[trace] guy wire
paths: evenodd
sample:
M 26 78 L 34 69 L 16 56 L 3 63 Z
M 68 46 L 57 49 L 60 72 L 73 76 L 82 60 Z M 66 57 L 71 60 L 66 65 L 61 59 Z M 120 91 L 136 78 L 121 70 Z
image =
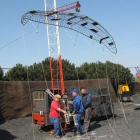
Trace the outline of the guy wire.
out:
M 1 47 L 0 48 L 0 49 L 4 49 L 2 48 L 6 47 L 11 44 L 17 41 L 22 38 L 35 31 L 37 29 L 33 30 L 27 33 L 23 36 L 23 35 L 12 41 L 5 45 Z M 39 29 L 41 28 L 46 25 L 43 25 L 38 28 Z
M 103 45 L 102 48 L 103 50 L 106 63 L 105 65 L 106 69 L 107 83 L 107 85 L 108 89 L 107 87 L 108 91 L 110 100 L 111 108 L 113 115 L 113 117 L 115 129 L 116 131 L 116 124 L 114 115 L 114 111 L 111 99 L 110 90 L 108 80 L 109 76 L 108 75 L 107 62 L 106 56 Z
M 31 111 L 33 114 L 32 101 L 31 92 L 29 80 L 29 76 L 27 62 L 27 56 L 25 43 L 24 34 L 24 26 L 22 26 L 22 31 L 23 43 L 24 51 L 25 61 L 27 72 L 27 77 L 29 90 L 30 97 L 31 107 Z M 33 130 L 33 136 L 34 140 L 35 140 L 34 128 L 34 124 L 32 122 Z M 33 117 L 33 116 L 32 115 L 32 117 Z
M 111 129 L 114 133 L 115 134 L 121 139 L 121 138 L 117 133 L 112 127 L 107 116 L 107 115 L 104 103 L 103 103 L 105 114 L 109 125 Z M 101 95 L 102 95 L 100 83 L 98 76 L 97 66 L 96 62 L 95 64 L 96 72 L 98 83 L 100 89 Z M 88 41 L 83 38 L 87 43 L 90 47 L 93 54 L 93 58 L 95 61 L 93 49 L 91 46 L 88 42 Z
M 104 109 L 107 120 L 110 127 L 114 133 L 115 134 L 120 138 L 120 137 L 112 127 L 113 126 L 111 126 L 106 113 L 105 106 L 104 107 Z M 65 30 L 70 37 L 73 41 L 75 44 L 74 40 L 70 34 Z M 97 67 L 95 63 L 97 78 L 98 76 Z M 86 39 L 87 44 L 90 46 L 90 47 L 92 51 L 93 52 L 92 46 L 91 48 L 91 46 L 87 41 Z M 99 83 L 99 77 L 98 79 L 98 82 L 100 89 L 101 92 L 100 81 Z M 93 57 L 94 57 L 94 53 L 93 53 Z M 104 105 L 104 103 L 102 104 Z M 84 38 L 84 40 L 85 40 L 85 39 Z M 95 61 L 95 58 L 94 59 Z M 102 94 L 103 93 L 101 93 L 101 94 Z
M 125 121 L 127 127 L 130 131 L 134 133 L 133 135 L 136 134 L 140 135 L 137 131 L 137 133 L 134 131 L 129 127 L 127 119 L 125 113 L 122 101 L 120 102 L 119 102 L 122 110 Z M 119 84 L 119 77 L 118 66 L 118 62 L 117 64 L 117 72 L 118 82 L 118 86 Z M 120 98 L 121 99 L 120 95 L 117 91 L 117 93 Z M 117 60 L 117 55 L 115 55 L 116 57 L 116 62 Z
M 36 27 L 30 20 L 30 22 L 36 30 L 36 37 L 38 49 L 41 63 L 42 69 L 43 74 L 46 85 L 46 86 L 48 90 L 48 83 L 46 77 L 44 68 L 43 63 L 43 61 L 41 61 L 41 55 L 42 57 L 40 50 L 40 46 L 38 32 L 38 26 L 36 29 Z M 39 26 L 39 23 L 38 24 Z

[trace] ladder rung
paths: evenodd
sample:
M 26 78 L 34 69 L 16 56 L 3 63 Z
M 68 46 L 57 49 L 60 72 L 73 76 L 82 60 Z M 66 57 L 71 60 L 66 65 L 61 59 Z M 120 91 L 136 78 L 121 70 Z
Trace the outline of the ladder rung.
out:
M 54 70 L 60 70 L 58 69 L 51 69 Z

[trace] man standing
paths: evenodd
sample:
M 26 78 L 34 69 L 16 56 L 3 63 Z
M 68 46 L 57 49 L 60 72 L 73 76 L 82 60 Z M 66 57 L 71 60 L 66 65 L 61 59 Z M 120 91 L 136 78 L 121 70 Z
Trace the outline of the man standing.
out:
M 76 134 L 79 134 L 83 132 L 83 129 L 81 125 L 81 121 L 80 123 L 82 115 L 84 111 L 84 109 L 81 98 L 77 93 L 77 91 L 78 90 L 74 89 L 69 93 L 72 94 L 73 98 L 74 96 L 73 103 L 74 109 L 73 114 L 76 114 L 77 119 L 78 123 L 77 130 Z
M 91 97 L 89 93 L 87 91 L 86 93 L 86 88 L 84 87 L 83 86 L 80 90 L 83 95 L 82 97 L 82 101 L 84 106 L 85 111 L 84 122 L 84 131 L 82 132 L 87 132 L 89 128 L 90 124 L 91 110 Z
M 49 117 L 51 122 L 54 126 L 54 134 L 55 132 L 54 136 L 55 138 L 59 138 L 61 133 L 60 122 L 60 118 L 59 120 L 60 115 L 60 111 L 61 112 L 65 114 L 68 113 L 66 111 L 61 109 L 61 104 L 60 106 L 59 100 L 61 97 L 61 96 L 57 94 L 58 95 L 54 95 L 54 99 L 51 104 L 51 107 Z

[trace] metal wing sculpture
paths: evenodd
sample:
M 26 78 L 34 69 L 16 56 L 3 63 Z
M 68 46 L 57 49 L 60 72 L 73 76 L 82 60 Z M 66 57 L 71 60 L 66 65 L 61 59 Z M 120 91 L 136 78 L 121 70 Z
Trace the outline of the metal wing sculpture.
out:
M 82 15 L 77 13 L 70 13 L 54 11 L 30 11 L 26 13 L 22 16 L 21 22 L 23 26 L 24 25 L 29 21 L 32 21 L 40 23 L 47 24 L 51 25 L 58 26 L 70 29 L 82 34 L 90 38 L 91 39 L 98 41 L 100 44 L 104 44 L 111 52 L 115 54 L 117 53 L 117 49 L 113 38 L 107 31 L 106 29 L 97 22 L 87 16 Z M 56 24 L 56 20 L 57 22 L 59 24 Z

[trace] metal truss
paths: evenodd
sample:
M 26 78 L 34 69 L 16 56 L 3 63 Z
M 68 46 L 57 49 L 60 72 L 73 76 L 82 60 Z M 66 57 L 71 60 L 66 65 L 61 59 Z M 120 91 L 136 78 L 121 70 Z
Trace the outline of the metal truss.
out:
M 61 27 L 68 28 L 84 35 L 90 38 L 91 39 L 98 41 L 100 44 L 104 44 L 111 52 L 115 54 L 117 53 L 117 49 L 113 38 L 104 27 L 97 22 L 87 16 L 81 15 L 78 13 L 70 13 L 55 11 L 29 11 L 22 16 L 21 23 L 24 25 L 29 21 L 39 22 L 40 23 L 57 26 Z M 56 20 L 58 23 L 58 25 L 56 25 Z M 47 16 L 47 21 L 46 19 Z

